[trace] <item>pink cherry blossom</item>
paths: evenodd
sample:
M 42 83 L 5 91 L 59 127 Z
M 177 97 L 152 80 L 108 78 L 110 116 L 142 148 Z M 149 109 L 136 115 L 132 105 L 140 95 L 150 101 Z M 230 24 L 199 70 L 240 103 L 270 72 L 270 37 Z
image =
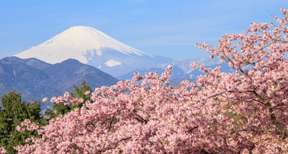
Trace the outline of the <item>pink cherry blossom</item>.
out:
M 6 150 L 2 147 L 0 147 L 0 154 L 5 154 L 6 152 Z
M 63 96 L 53 97 L 51 102 L 69 104 L 82 102 L 83 106 L 64 115 L 50 120 L 48 125 L 40 127 L 37 131 L 40 137 L 31 139 L 33 143 L 15 147 L 22 154 L 39 153 L 77 153 L 81 154 L 96 153 L 179 153 L 270 153 L 288 153 L 288 57 L 288 37 L 287 29 L 288 13 L 287 9 L 282 9 L 283 17 L 274 24 L 264 24 L 252 23 L 250 28 L 245 33 L 224 35 L 220 40 L 217 47 L 213 47 L 207 44 L 199 44 L 199 48 L 204 48 L 210 53 L 212 58 L 217 58 L 230 65 L 234 71 L 230 73 L 221 72 L 221 67 L 208 68 L 201 64 L 197 65 L 205 74 L 199 77 L 194 81 L 182 81 L 179 85 L 173 86 L 169 85 L 169 77 L 172 71 L 172 65 L 168 66 L 165 72 L 161 75 L 152 72 L 142 76 L 136 73 L 132 80 L 120 81 L 116 84 L 109 87 L 103 87 L 97 88 L 89 94 L 92 100 L 85 102 L 74 97 L 67 93 Z M 31 129 L 24 125 L 29 130 L 35 130 L 36 126 Z
M 39 126 L 28 119 L 27 119 L 23 121 L 20 125 L 16 127 L 16 130 L 20 132 L 28 131 L 32 131 L 37 130 L 40 128 Z

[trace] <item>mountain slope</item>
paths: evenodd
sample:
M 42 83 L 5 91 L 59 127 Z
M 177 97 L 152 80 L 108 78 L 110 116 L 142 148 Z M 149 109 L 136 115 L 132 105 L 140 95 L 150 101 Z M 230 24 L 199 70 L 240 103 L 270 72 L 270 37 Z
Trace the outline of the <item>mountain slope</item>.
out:
M 36 58 L 46 62 L 52 64 L 58 63 L 68 59 L 76 59 L 82 63 L 91 65 L 104 71 L 114 76 L 120 76 L 128 73 L 134 70 L 146 68 L 157 67 L 164 65 L 171 62 L 171 60 L 167 58 L 164 58 L 149 56 L 138 50 L 118 41 L 98 30 L 92 27 L 82 26 L 75 26 L 68 29 L 45 42 L 33 47 L 18 54 L 16 56 L 20 58 Z
M 86 57 L 90 54 L 95 54 L 99 56 L 103 55 L 103 49 L 110 48 L 118 51 L 123 54 L 130 54 L 141 55 L 140 51 L 136 49 L 130 47 L 114 39 L 100 31 L 97 30 L 91 27 L 85 26 L 75 26 L 68 29 L 45 42 L 37 46 L 31 48 L 16 55 L 17 57 L 24 58 L 36 58 L 52 64 L 58 63 L 65 60 L 72 58 L 77 60 L 83 63 L 88 63 L 89 57 Z
M 39 60 L 35 59 L 21 59 L 14 57 L 9 57 L 0 60 L 0 94 L 1 96 L 6 93 L 11 91 L 15 91 L 20 92 L 23 96 L 24 100 L 38 100 L 44 97 L 48 97 L 58 95 L 62 95 L 64 91 L 69 90 L 75 85 L 79 85 L 82 81 L 87 81 L 91 87 L 98 87 L 104 85 L 109 85 L 113 84 L 118 81 L 113 77 L 93 67 L 86 65 L 82 64 L 78 61 L 69 59 L 60 63 L 54 64 L 49 64 Z
M 189 79 L 188 73 L 187 75 L 182 69 L 175 65 L 174 64 L 172 71 L 172 73 L 169 79 L 169 81 L 172 85 L 176 85 L 180 83 L 182 80 L 186 80 Z M 144 75 L 149 72 L 155 72 L 159 74 L 161 74 L 166 70 L 163 68 L 151 68 L 147 69 L 142 69 L 136 70 L 122 76 L 117 77 L 122 80 L 128 80 L 132 78 L 135 71 L 136 72 L 140 73 L 140 75 Z
M 50 76 L 52 81 L 52 83 L 54 83 L 58 90 L 63 91 L 73 88 L 74 85 L 78 85 L 79 84 L 83 81 L 87 81 L 90 86 L 93 87 L 97 87 L 105 85 L 110 85 L 116 82 L 118 80 L 108 74 L 101 71 L 100 70 L 88 65 L 85 65 L 76 60 L 72 59 L 68 59 L 60 63 L 55 64 L 51 66 L 44 70 L 44 72 Z
M 57 89 L 53 88 L 53 86 L 42 81 L 49 81 L 50 77 L 44 72 L 32 66 L 25 64 L 25 61 L 14 57 L 5 58 L 1 60 L 0 61 L 0 94 L 1 96 L 6 93 L 12 91 L 16 91 L 21 92 L 24 97 L 24 99 L 29 99 L 34 98 L 39 99 L 47 95 L 52 95 L 60 93 Z

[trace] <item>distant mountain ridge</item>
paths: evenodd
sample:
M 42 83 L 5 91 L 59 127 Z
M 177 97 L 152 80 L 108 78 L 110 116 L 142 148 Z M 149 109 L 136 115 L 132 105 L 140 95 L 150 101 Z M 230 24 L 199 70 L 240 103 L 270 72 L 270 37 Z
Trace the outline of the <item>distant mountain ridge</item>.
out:
M 69 59 L 64 61 L 60 63 L 52 64 L 47 63 L 34 58 L 25 59 L 21 59 L 16 57 L 8 57 L 0 60 L 0 94 L 1 96 L 6 93 L 11 91 L 15 91 L 20 92 L 23 96 L 24 100 L 38 100 L 44 97 L 49 97 L 57 95 L 62 95 L 64 91 L 69 90 L 74 86 L 79 84 L 84 81 L 87 81 L 90 86 L 94 88 L 101 86 L 106 86 L 111 85 L 117 82 L 118 80 L 110 75 L 98 69 L 88 65 L 83 64 L 78 61 L 73 59 Z
M 182 81 L 183 80 L 185 80 L 189 79 L 188 73 L 187 75 L 181 68 L 180 68 L 176 65 L 174 65 L 172 71 L 171 75 L 169 79 L 170 84 L 175 85 L 176 85 Z M 137 72 L 141 74 L 139 75 L 144 75 L 149 72 L 155 72 L 159 74 L 161 74 L 166 70 L 163 68 L 151 68 L 147 69 L 143 69 L 135 70 L 129 73 L 122 76 L 117 77 L 122 80 L 127 80 L 131 79 L 134 73 Z
M 162 67 L 173 62 L 169 58 L 153 56 L 146 54 L 139 50 L 129 46 L 92 27 L 86 26 L 73 26 L 42 43 L 31 48 L 14 55 L 20 58 L 36 58 L 46 62 L 52 64 L 58 63 L 71 58 L 80 61 L 81 63 L 88 64 L 95 67 L 116 77 L 121 76 L 138 69 L 148 69 L 154 67 Z

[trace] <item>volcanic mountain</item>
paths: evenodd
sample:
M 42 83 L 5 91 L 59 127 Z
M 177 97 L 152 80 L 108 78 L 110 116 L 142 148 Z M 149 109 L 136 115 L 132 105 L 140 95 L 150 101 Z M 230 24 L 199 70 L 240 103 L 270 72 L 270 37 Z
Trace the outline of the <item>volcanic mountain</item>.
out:
M 171 60 L 167 58 L 149 56 L 145 54 L 141 51 L 137 49 L 131 47 L 114 39 L 106 34 L 92 27 L 84 26 L 75 26 L 70 28 L 50 39 L 38 45 L 26 50 L 21 52 L 14 56 L 21 58 L 36 58 L 45 62 L 52 64 L 58 63 L 68 59 L 75 59 L 85 64 L 91 65 L 100 69 L 112 75 L 117 77 L 138 69 L 148 68 L 155 67 L 162 67 L 167 64 L 171 62 Z

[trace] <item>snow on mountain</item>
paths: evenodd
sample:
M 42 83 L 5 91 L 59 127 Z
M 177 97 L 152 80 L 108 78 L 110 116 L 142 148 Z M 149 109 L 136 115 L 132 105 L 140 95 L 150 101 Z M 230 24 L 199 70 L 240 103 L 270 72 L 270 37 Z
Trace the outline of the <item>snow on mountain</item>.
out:
M 84 26 L 75 26 L 68 29 L 45 42 L 31 48 L 20 53 L 14 56 L 21 58 L 36 58 L 46 62 L 52 64 L 58 63 L 68 59 L 76 59 L 82 63 L 94 66 L 100 69 L 117 77 L 118 76 L 126 74 L 134 70 L 141 68 L 146 68 L 163 66 L 172 61 L 168 58 L 148 56 L 139 50 L 131 47 L 114 39 L 106 34 L 92 27 Z
M 113 59 L 111 59 L 107 61 L 106 60 L 105 65 L 109 67 L 112 67 L 116 66 L 121 65 L 121 62 L 118 61 Z
M 47 62 L 52 64 L 60 62 L 69 58 L 73 58 L 78 60 L 83 63 L 88 63 L 87 55 L 91 54 L 91 51 L 93 51 L 95 55 L 101 56 L 103 53 L 102 49 L 108 48 L 116 50 L 121 53 L 127 55 L 132 54 L 140 56 L 143 54 L 138 50 L 133 48 L 118 41 L 98 30 L 92 27 L 84 26 L 75 26 L 68 29 L 45 42 L 37 46 L 33 47 L 18 54 L 16 56 L 20 58 L 36 58 Z

